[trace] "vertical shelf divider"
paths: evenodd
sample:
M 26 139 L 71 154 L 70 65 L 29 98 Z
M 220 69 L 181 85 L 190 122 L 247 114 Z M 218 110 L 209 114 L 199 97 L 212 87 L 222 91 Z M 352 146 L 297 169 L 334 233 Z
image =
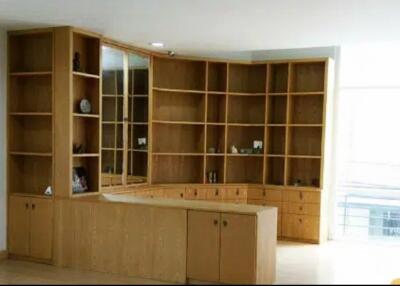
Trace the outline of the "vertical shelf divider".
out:
M 291 90 L 292 72 L 292 63 L 289 63 L 288 68 L 287 92 L 286 113 L 285 135 L 285 148 L 284 169 L 284 185 L 287 186 L 289 185 L 288 179 L 289 181 L 289 147 L 290 143 L 289 132 L 289 125 L 291 113 L 291 98 L 290 94 Z

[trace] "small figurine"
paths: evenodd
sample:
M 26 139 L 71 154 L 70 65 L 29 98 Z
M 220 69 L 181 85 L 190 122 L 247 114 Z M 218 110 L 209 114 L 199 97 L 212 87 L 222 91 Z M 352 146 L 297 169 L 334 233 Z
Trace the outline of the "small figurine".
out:
M 74 53 L 73 64 L 73 70 L 76 71 L 80 71 L 81 67 L 80 58 L 80 54 L 77 52 Z
M 233 144 L 231 147 L 231 153 L 234 154 L 238 154 L 238 150 Z

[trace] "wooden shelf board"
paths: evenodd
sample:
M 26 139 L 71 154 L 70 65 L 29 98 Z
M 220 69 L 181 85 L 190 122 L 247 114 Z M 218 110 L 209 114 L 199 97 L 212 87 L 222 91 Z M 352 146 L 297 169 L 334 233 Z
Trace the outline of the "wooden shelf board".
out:
M 225 91 L 207 91 L 208 94 L 220 95 L 224 95 L 228 93 Z
M 288 124 L 289 127 L 323 127 L 323 124 Z
M 74 70 L 73 75 L 83 77 L 89 78 L 100 79 L 100 76 L 95 74 L 93 74 L 82 72 L 78 72 L 75 71 Z
M 52 116 L 52 112 L 9 112 L 8 114 L 11 116 Z
M 228 126 L 232 126 L 249 127 L 263 127 L 266 125 L 262 123 L 227 123 Z
M 204 90 L 194 90 L 178 89 L 173 89 L 165 88 L 153 87 L 153 90 L 157 91 L 170 92 L 174 92 L 189 93 L 204 94 L 207 92 Z
M 26 152 L 14 151 L 10 151 L 9 153 L 10 155 L 21 156 L 29 156 L 46 157 L 52 157 L 52 153 L 44 152 Z
M 152 155 L 159 156 L 204 156 L 204 153 L 179 153 L 163 152 L 153 152 Z
M 206 156 L 215 157 L 213 156 L 218 157 L 222 157 L 226 155 L 223 153 L 206 153 Z
M 96 114 L 87 114 L 77 113 L 73 113 L 74 118 L 75 117 L 90 118 L 100 118 L 100 115 Z
M 158 120 L 154 120 L 151 122 L 161 124 L 168 124 L 185 125 L 205 125 L 205 122 L 198 122 L 182 121 L 172 121 Z
M 228 92 L 228 95 L 233 96 L 254 96 L 258 97 L 263 96 L 263 97 L 267 95 L 266 94 L 265 92 L 261 93 L 249 93 L 233 92 Z
M 122 124 L 125 122 L 121 121 L 102 121 L 102 124 L 109 124 L 113 125 L 118 124 Z
M 271 96 L 288 96 L 288 93 L 286 92 L 270 92 L 266 95 Z
M 148 122 L 129 122 L 129 125 L 140 125 L 147 126 L 148 124 Z
M 225 126 L 226 124 L 227 123 L 215 122 L 206 122 L 206 125 L 217 126 Z
M 267 127 L 285 127 L 288 125 L 286 124 L 267 124 Z
M 8 74 L 11 76 L 43 76 L 51 75 L 53 74 L 52 71 L 40 71 L 35 72 L 14 72 Z
M 321 159 L 322 157 L 323 156 L 313 155 L 289 155 L 286 157 L 290 158 L 299 159 Z
M 148 153 L 148 152 L 147 148 L 146 150 L 142 149 L 128 149 L 128 151 L 135 152 Z
M 242 154 L 240 153 L 236 154 L 228 153 L 227 156 L 230 157 L 262 157 L 265 155 L 261 154 Z
M 73 157 L 99 157 L 99 154 L 97 153 L 84 153 L 80 154 L 73 154 Z
M 10 192 L 9 194 L 12 196 L 29 197 L 33 198 L 48 199 L 52 199 L 53 197 L 52 195 L 48 196 L 50 195 L 43 195 L 26 193 L 16 192 Z
M 122 151 L 125 149 L 121 148 L 103 148 L 105 147 L 101 148 L 103 151 Z
M 285 155 L 283 154 L 266 154 L 267 157 L 276 158 L 285 158 Z
M 290 92 L 290 95 L 295 96 L 302 96 L 315 95 L 319 96 L 317 95 L 323 95 L 326 93 L 323 91 L 317 91 L 315 92 Z

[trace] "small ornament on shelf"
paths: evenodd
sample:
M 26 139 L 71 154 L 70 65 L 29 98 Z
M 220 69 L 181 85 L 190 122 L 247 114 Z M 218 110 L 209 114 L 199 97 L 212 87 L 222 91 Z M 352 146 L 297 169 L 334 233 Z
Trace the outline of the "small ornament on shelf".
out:
M 52 196 L 53 192 L 51 186 L 48 186 L 45 191 L 44 194 L 44 195 L 48 196 Z
M 302 185 L 302 181 L 300 179 L 296 179 L 294 185 L 294 186 L 298 187 Z
M 85 148 L 83 144 L 74 143 L 73 146 L 73 154 L 81 154 L 85 153 Z
M 142 138 L 138 138 L 138 146 L 140 150 L 147 150 L 147 138 L 145 137 L 140 137 Z
M 236 146 L 234 145 L 232 145 L 231 148 L 231 153 L 234 154 L 238 154 L 238 150 Z
M 73 71 L 79 72 L 80 70 L 81 72 L 81 67 L 80 56 L 79 52 L 75 52 L 74 54 L 73 63 Z
M 84 98 L 84 99 L 81 100 L 79 104 L 79 108 L 81 113 L 84 114 L 90 114 L 91 112 L 91 104 L 89 100 Z
M 253 153 L 256 154 L 261 154 L 262 152 L 263 145 L 263 141 L 259 140 L 254 140 L 253 143 Z
M 209 147 L 208 149 L 208 153 L 213 154 L 217 153 L 216 152 L 216 148 L 214 147 Z
M 74 167 L 73 169 L 72 186 L 72 190 L 74 194 L 77 193 L 82 193 L 87 191 L 88 189 L 87 181 L 86 176 L 86 171 L 84 167 Z

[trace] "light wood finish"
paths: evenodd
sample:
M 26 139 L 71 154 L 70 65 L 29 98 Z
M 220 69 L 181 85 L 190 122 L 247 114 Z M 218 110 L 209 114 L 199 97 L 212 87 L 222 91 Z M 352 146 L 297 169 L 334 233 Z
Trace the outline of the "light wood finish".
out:
M 203 281 L 219 281 L 220 257 L 220 214 L 218 213 L 209 212 L 189 211 L 188 214 L 188 231 L 187 276 L 188 278 Z
M 14 195 L 9 198 L 10 209 L 9 222 L 8 247 L 10 255 L 26 257 L 48 261 L 52 259 L 53 237 L 53 202 L 49 199 L 34 198 L 25 196 L 16 196 Z
M 5 250 L 1 251 L 0 252 L 0 262 L 2 260 L 6 260 L 8 257 L 8 252 Z

